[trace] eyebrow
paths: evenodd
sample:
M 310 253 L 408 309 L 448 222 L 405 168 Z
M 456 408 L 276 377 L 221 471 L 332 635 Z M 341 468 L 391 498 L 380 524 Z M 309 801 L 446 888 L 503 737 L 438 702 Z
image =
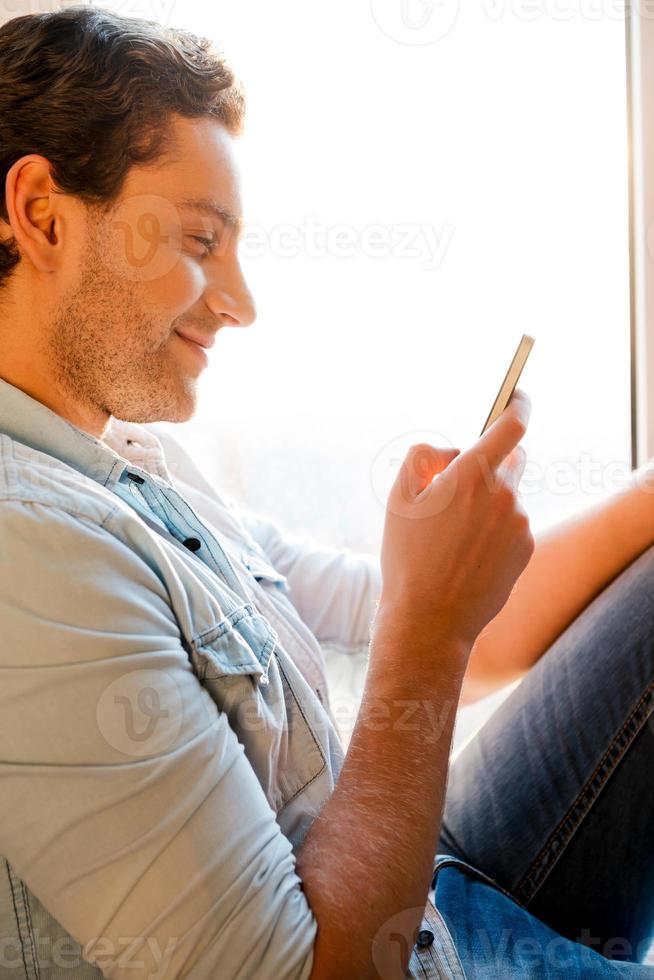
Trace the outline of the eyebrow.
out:
M 177 208 L 184 210 L 192 210 L 210 216 L 217 217 L 229 226 L 238 230 L 242 230 L 243 224 L 242 219 L 224 205 L 214 200 L 205 198 L 200 198 L 196 199 L 187 199 L 177 202 Z

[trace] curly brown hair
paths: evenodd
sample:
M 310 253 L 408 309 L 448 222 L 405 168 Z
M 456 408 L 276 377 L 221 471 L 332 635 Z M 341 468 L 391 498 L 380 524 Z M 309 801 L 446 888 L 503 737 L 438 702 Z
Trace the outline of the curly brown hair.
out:
M 211 40 L 178 29 L 85 6 L 75 6 L 56 12 L 19 16 L 0 26 L 0 217 L 8 223 L 5 189 L 8 171 L 21 156 L 36 153 L 51 161 L 53 181 L 60 191 L 77 196 L 88 204 L 108 208 L 118 198 L 130 167 L 157 160 L 171 145 L 165 121 L 174 113 L 187 117 L 211 116 L 222 122 L 233 136 L 242 133 L 246 102 L 243 87 Z M 0 240 L 0 289 L 4 286 L 21 257 L 15 238 Z

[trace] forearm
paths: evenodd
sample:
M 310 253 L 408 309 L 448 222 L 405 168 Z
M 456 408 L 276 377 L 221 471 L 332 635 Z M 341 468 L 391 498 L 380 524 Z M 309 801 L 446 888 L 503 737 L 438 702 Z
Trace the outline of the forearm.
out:
M 654 468 L 649 464 L 634 473 L 628 487 L 592 508 L 568 519 L 538 536 L 534 553 L 501 612 L 483 630 L 473 647 L 462 689 L 462 703 L 471 702 L 525 673 L 601 590 L 654 541 Z
M 463 645 L 399 628 L 394 617 L 376 617 L 365 689 L 356 725 L 336 789 L 313 824 L 298 857 L 297 869 L 318 925 L 312 980 L 377 977 L 382 971 L 379 957 L 388 956 L 391 965 L 397 956 L 397 944 L 377 943 L 375 965 L 372 959 L 372 944 L 380 929 L 394 917 L 392 932 L 403 934 L 409 954 L 425 905 L 439 834 L 453 726 L 467 652 Z M 431 662 L 430 677 L 410 666 L 419 662 Z M 401 665 L 389 671 L 388 663 Z

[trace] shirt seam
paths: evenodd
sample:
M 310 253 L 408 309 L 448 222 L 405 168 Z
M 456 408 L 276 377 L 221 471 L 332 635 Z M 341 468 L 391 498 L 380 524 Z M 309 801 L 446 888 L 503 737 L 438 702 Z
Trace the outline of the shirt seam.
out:
M 119 505 L 110 505 L 110 510 L 101 521 L 72 507 L 63 506 L 60 502 L 51 502 L 37 498 L 27 498 L 12 494 L 8 494 L 0 497 L 0 505 L 4 502 L 15 502 L 27 506 L 33 506 L 38 505 L 78 519 L 94 526 L 104 528 L 108 533 L 112 533 L 105 525 L 119 510 Z

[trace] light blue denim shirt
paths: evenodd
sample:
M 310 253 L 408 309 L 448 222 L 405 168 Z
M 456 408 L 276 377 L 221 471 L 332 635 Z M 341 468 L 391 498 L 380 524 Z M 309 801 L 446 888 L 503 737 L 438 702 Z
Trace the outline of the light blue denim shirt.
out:
M 295 857 L 317 812 L 335 787 L 344 753 L 317 680 L 312 687 L 286 647 L 301 636 L 288 619 L 287 643 L 258 606 L 263 594 L 254 569 L 240 563 L 168 478 L 160 442 L 148 427 L 112 420 L 111 434 L 122 438 L 123 453 L 78 429 L 17 388 L 0 379 L 0 855 L 0 975 L 27 979 L 85 977 L 309 978 L 317 925 L 295 870 Z M 460 980 L 464 975 L 448 929 L 428 900 L 423 925 L 432 939 L 412 952 L 411 975 Z M 129 436 L 150 448 L 157 465 L 137 465 Z M 267 588 L 285 592 L 285 578 L 269 568 Z

